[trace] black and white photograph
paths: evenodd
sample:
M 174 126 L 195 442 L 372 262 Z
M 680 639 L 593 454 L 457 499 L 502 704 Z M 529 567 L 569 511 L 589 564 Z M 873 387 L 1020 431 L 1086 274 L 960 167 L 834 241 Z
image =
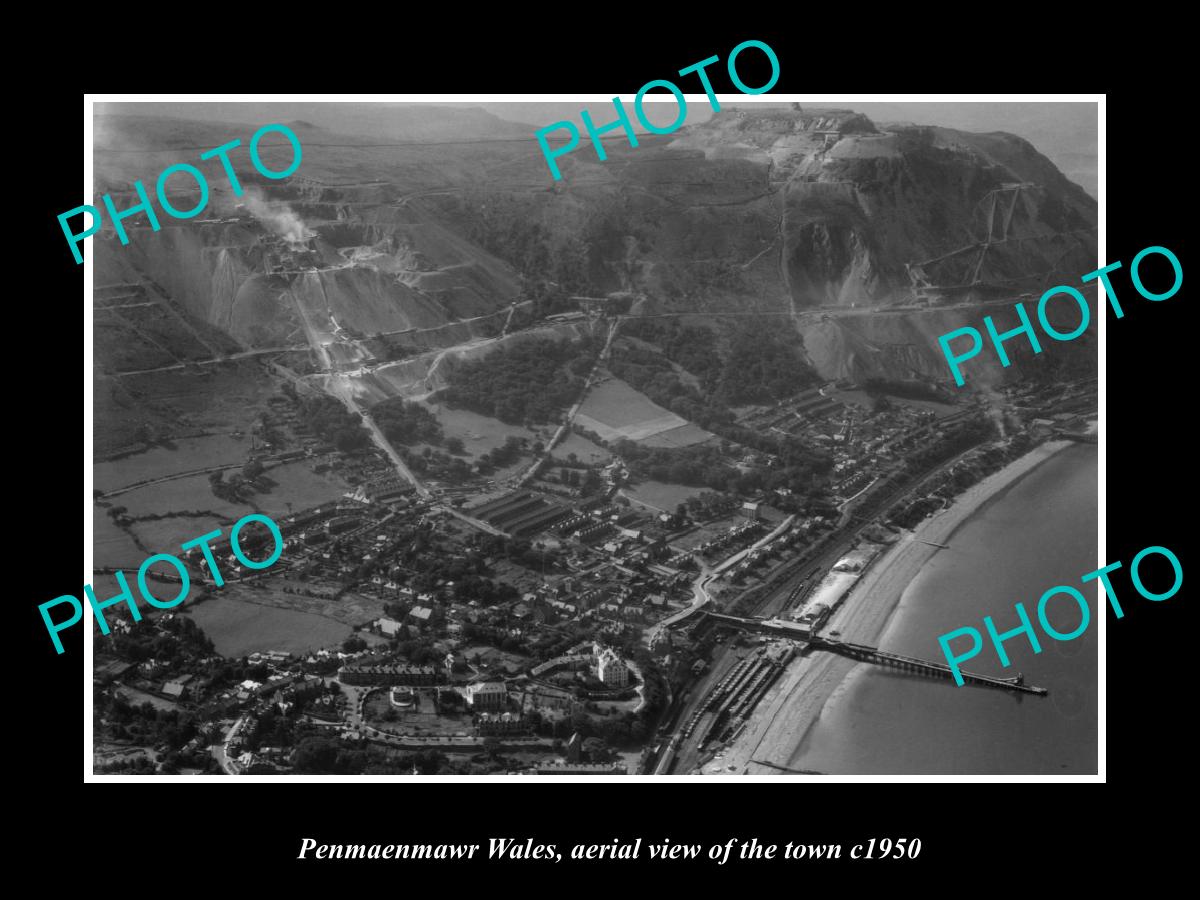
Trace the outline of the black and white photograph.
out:
M 255 100 L 96 99 L 90 108 L 92 200 L 61 221 L 63 259 L 86 273 L 90 303 L 90 585 L 43 612 L 47 645 L 80 630 L 91 678 L 84 719 L 94 779 L 479 779 L 759 779 L 1037 776 L 1096 781 L 1101 777 L 1104 594 L 1095 575 L 1103 560 L 1099 320 L 1122 330 L 1102 281 L 1103 122 L 1098 98 L 794 100 L 790 94 L 706 93 L 679 78 L 687 100 L 662 90 L 622 101 L 483 98 Z M 1154 252 L 1110 274 L 1125 307 L 1146 306 L 1129 279 L 1161 296 L 1170 288 L 1173 255 Z M 1161 594 L 1170 587 L 1168 560 L 1146 558 L 1145 583 Z

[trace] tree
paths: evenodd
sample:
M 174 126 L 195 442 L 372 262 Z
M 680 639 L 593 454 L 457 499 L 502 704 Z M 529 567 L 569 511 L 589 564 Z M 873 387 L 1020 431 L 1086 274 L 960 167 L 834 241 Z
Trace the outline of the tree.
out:
M 334 774 L 339 752 L 339 745 L 333 741 L 322 738 L 314 738 L 302 741 L 297 747 L 294 757 L 294 765 L 297 772 L 320 774 Z
M 581 492 L 585 495 L 592 494 L 601 488 L 603 483 L 598 474 L 594 470 L 588 469 L 580 488 Z
M 583 740 L 581 748 L 584 756 L 591 762 L 597 763 L 601 763 L 610 761 L 614 755 L 600 738 L 594 737 L 588 737 Z

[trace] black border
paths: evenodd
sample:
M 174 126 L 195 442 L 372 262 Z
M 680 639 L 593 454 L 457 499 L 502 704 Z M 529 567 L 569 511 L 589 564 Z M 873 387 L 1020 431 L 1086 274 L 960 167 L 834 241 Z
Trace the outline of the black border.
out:
M 204 859 L 216 870 L 342 885 L 397 863 L 307 865 L 294 859 L 302 837 L 345 843 L 475 841 L 505 835 L 547 843 L 608 842 L 621 835 L 709 843 L 729 837 L 852 843 L 874 836 L 921 836 L 924 851 L 916 863 L 794 868 L 798 877 L 893 883 L 902 871 L 927 879 L 961 870 L 1019 882 L 1025 858 L 1050 853 L 1059 860 L 1093 860 L 1092 842 L 1114 839 L 1093 798 L 1065 801 L 1059 786 L 1025 784 L 1016 790 L 962 785 L 697 785 L 689 780 L 603 791 L 591 784 L 455 784 L 320 786 L 225 796 L 128 797 L 81 795 L 82 746 L 78 707 L 82 629 L 69 634 L 62 658 L 48 644 L 35 604 L 79 589 L 67 527 L 80 507 L 79 448 L 67 400 L 79 387 L 79 372 L 67 350 L 79 331 L 61 311 L 78 305 L 82 271 L 66 253 L 55 215 L 78 204 L 82 93 L 64 85 L 42 94 L 24 120 L 39 136 L 13 182 L 28 195 L 16 207 L 31 228 L 13 262 L 28 273 L 10 299 L 10 345 L 19 347 L 8 401 L 14 408 L 11 517 L 29 523 L 13 541 L 22 650 L 33 659 L 24 668 L 28 716 L 14 720 L 22 773 L 31 771 L 37 788 L 33 826 L 59 833 L 70 810 L 90 837 L 76 844 L 93 872 L 103 857 L 119 868 L 134 837 L 139 868 L 174 870 L 181 850 L 189 868 Z M 292 79 L 284 53 L 248 51 L 249 34 L 221 53 L 193 80 L 148 70 L 94 78 L 92 88 L 196 92 L 287 89 L 344 90 L 470 90 L 485 76 L 488 91 L 633 93 L 641 84 L 754 37 L 776 49 L 783 72 L 774 92 L 850 90 L 1015 90 L 1010 69 L 1028 63 L 1000 51 L 1006 39 L 965 33 L 952 55 L 910 35 L 855 41 L 852 30 L 715 26 L 702 38 L 629 30 L 582 39 L 576 26 L 517 48 L 512 39 L 472 48 L 434 36 L 421 52 L 420 25 L 396 22 L 396 44 L 370 65 L 349 47 L 325 57 L 331 71 L 308 75 L 299 49 Z M 1183 516 L 1190 482 L 1189 329 L 1184 291 L 1162 304 L 1143 301 L 1117 280 L 1127 316 L 1108 320 L 1107 468 L 1109 560 L 1127 561 L 1147 544 L 1170 546 L 1188 570 Z M 1187 760 L 1178 741 L 1188 717 L 1189 614 L 1185 590 L 1158 605 L 1133 597 L 1121 621 L 1108 614 L 1107 778 L 1127 803 L 1152 804 Z M 1190 117 L 1152 80 L 1108 95 L 1108 261 L 1127 261 L 1148 244 L 1168 246 L 1187 267 L 1183 238 L 1192 165 L 1180 130 Z M 484 871 L 482 884 L 577 890 L 579 873 L 617 875 L 630 864 L 589 864 L 568 880 L 527 881 L 528 867 L 553 875 L 564 864 L 520 863 L 516 883 Z M 1078 69 L 1080 55 L 1101 52 L 1077 47 L 1059 74 L 1077 90 L 1093 90 L 1114 78 Z M 694 876 L 749 883 L 743 866 L 689 866 Z M 1132 842 L 1129 830 L 1157 830 L 1152 811 L 1142 810 L 1143 821 L 1122 823 L 1120 842 Z M 466 866 L 446 873 L 446 887 L 458 887 Z M 352 75 L 338 71 L 345 53 L 354 55 Z M 991 78 L 985 57 L 1010 68 Z M 944 80 L 946 69 L 981 77 Z M 684 864 L 670 864 L 669 879 L 684 875 Z M 1131 594 L 1127 580 L 1116 579 L 1123 598 Z M 1033 29 L 1054 36 L 1051 22 Z M 887 64 L 872 69 L 872 53 Z

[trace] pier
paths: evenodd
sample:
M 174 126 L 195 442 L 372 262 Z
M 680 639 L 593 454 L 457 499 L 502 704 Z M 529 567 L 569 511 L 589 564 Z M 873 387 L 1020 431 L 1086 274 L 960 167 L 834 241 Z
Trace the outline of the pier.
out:
M 748 617 L 705 611 L 706 616 L 717 623 L 799 642 L 803 647 L 836 653 L 858 661 L 891 667 L 908 673 L 953 680 L 953 672 L 947 664 L 884 651 L 874 647 L 836 640 L 811 633 L 808 625 L 781 619 L 767 619 Z M 981 675 L 959 670 L 964 683 L 1041 696 L 1048 695 L 1047 689 L 1025 684 L 1022 674 L 1006 678 Z
M 873 647 L 828 639 L 823 637 L 813 637 L 810 641 L 810 646 L 836 653 L 859 661 L 892 667 L 909 673 L 949 679 L 953 679 L 953 671 L 944 664 L 884 651 Z M 1048 693 L 1047 689 L 1025 684 L 1021 674 L 1007 678 L 995 677 L 960 671 L 960 675 L 965 683 L 1044 696 Z

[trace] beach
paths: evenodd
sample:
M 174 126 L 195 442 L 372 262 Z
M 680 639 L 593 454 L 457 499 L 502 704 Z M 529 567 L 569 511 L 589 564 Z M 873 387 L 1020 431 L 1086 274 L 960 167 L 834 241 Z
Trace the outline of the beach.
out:
M 1050 458 L 1073 444 L 1068 441 L 1052 441 L 1041 445 L 960 494 L 951 505 L 918 525 L 881 556 L 856 582 L 845 601 L 826 627 L 826 631 L 839 630 L 843 640 L 877 646 L 906 588 L 940 548 L 921 542 L 946 543 L 967 519 Z M 795 659 L 758 705 L 739 737 L 702 769 L 707 773 L 784 774 L 783 770 L 813 724 L 858 663 L 833 653 L 817 652 Z

